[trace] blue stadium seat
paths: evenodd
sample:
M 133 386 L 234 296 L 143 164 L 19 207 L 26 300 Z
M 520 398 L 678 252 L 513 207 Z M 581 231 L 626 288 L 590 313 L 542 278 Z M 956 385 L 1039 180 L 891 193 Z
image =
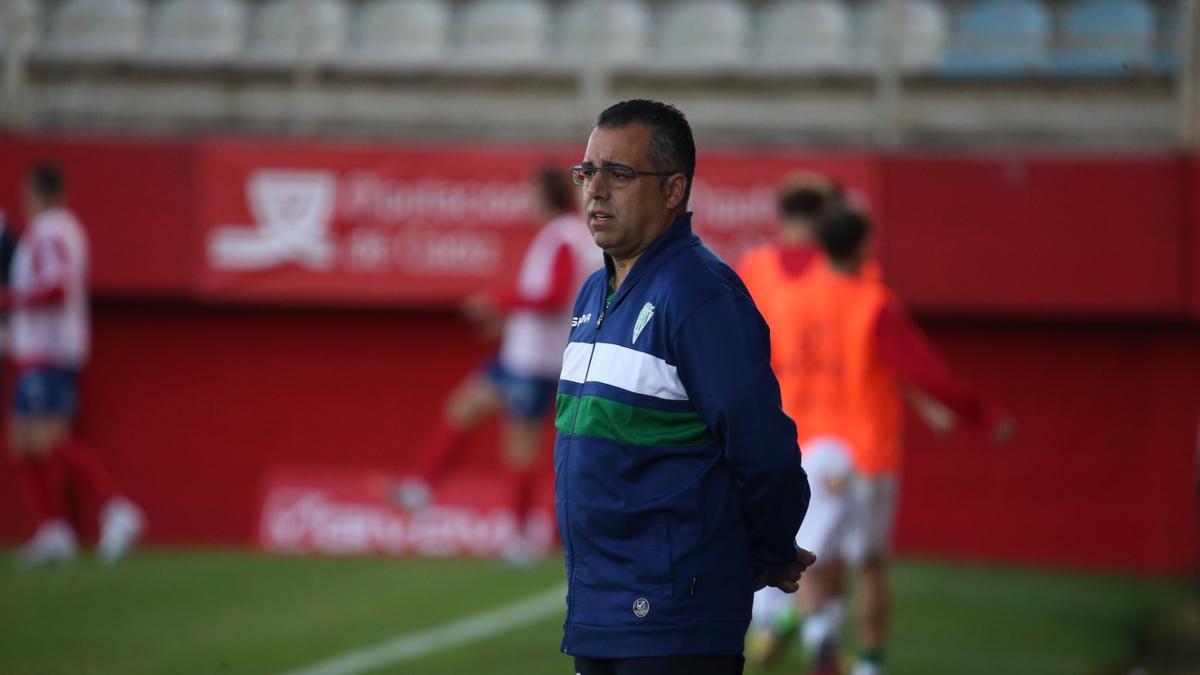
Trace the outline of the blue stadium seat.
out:
M 957 17 L 950 47 L 942 67 L 942 73 L 953 76 L 979 77 L 1024 75 L 1039 71 L 1046 63 L 1051 32 L 1051 18 L 1046 8 L 1037 0 L 978 0 L 965 7 Z
M 1051 72 L 1058 75 L 1119 76 L 1148 69 L 1152 60 L 1156 35 L 1154 14 L 1150 7 L 1141 0 L 1077 0 L 1065 9 L 1061 18 L 1061 39 L 1050 63 Z
M 1173 74 L 1178 71 L 1180 42 L 1182 31 L 1182 21 L 1183 13 L 1182 0 L 1177 0 L 1160 5 L 1157 13 L 1159 18 L 1157 36 L 1152 58 L 1151 71 L 1162 74 Z

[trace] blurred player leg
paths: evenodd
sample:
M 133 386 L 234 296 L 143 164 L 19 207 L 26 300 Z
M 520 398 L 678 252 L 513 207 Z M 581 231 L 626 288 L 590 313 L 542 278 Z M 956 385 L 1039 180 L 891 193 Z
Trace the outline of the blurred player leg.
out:
M 491 372 L 496 368 L 493 364 L 484 371 L 473 373 L 452 392 L 446 403 L 442 418 L 419 453 L 417 466 L 412 475 L 399 482 L 394 491 L 393 498 L 400 505 L 409 510 L 419 510 L 431 502 L 434 486 L 458 457 L 471 430 L 488 417 L 500 409 L 503 402 L 502 393 Z
M 809 658 L 812 673 L 817 674 L 837 673 L 840 639 L 840 629 L 844 615 L 842 596 L 844 564 L 841 560 L 834 560 L 829 563 L 806 571 L 800 593 L 805 615 L 801 635 L 802 643 Z
M 756 592 L 754 612 L 747 645 L 747 657 L 750 662 L 765 667 L 778 662 L 798 627 L 796 603 L 800 604 L 804 614 L 803 635 L 806 650 L 811 654 L 826 652 L 836 654 L 837 629 L 840 625 L 841 605 L 838 583 L 841 541 L 846 535 L 848 512 L 847 487 L 852 471 L 851 461 L 843 443 L 833 437 L 821 437 L 803 442 L 804 454 L 803 463 L 809 478 L 811 493 L 809 509 L 796 539 L 796 544 L 817 554 L 818 562 L 803 575 L 799 594 L 794 599 L 774 589 L 768 589 L 788 599 L 786 604 L 777 604 L 772 593 Z M 767 605 L 759 608 L 760 596 Z
M 881 675 L 883 671 L 883 657 L 887 626 L 890 612 L 890 591 L 887 577 L 885 560 L 882 556 L 870 558 L 864 562 L 857 576 L 860 623 L 860 651 L 852 673 L 856 675 Z
M 23 546 L 19 556 L 22 565 L 29 567 L 70 560 L 75 556 L 77 545 L 75 534 L 66 516 L 65 487 L 65 478 L 61 461 L 53 456 L 36 457 L 24 456 L 15 459 L 19 480 L 23 485 L 33 511 L 36 525 L 34 536 Z
M 529 535 L 529 522 L 537 487 L 536 457 L 541 434 L 541 423 L 518 419 L 508 419 L 505 424 L 504 435 L 504 460 L 514 485 L 515 492 L 514 511 L 517 522 L 517 534 L 504 550 L 504 557 L 511 562 L 522 564 L 539 559 L 545 552 L 537 550 Z
M 860 649 L 852 675 L 882 675 L 890 607 L 890 590 L 887 575 L 887 556 L 896 503 L 897 485 L 895 478 L 890 476 L 857 479 L 852 487 L 853 499 L 854 524 L 847 547 L 847 556 L 854 564 L 857 570 L 859 633 Z
M 804 464 L 809 473 L 812 496 L 809 513 L 797 536 L 797 544 L 818 554 L 818 564 L 803 575 L 799 599 L 805 615 L 801 635 L 804 648 L 809 657 L 813 673 L 836 673 L 840 630 L 844 611 L 842 600 L 844 559 L 842 553 L 852 525 L 853 506 L 851 500 L 853 466 L 849 451 L 839 438 L 824 436 L 803 442 Z
M 520 564 L 534 561 L 546 555 L 545 545 L 531 537 L 530 525 L 540 474 L 537 470 L 537 461 L 541 448 L 545 426 L 543 420 L 552 407 L 557 382 L 549 379 L 509 376 L 504 388 L 505 420 L 503 430 L 503 460 L 514 483 L 516 489 L 514 508 L 518 523 L 518 534 L 504 551 L 504 557 L 511 562 Z
M 756 592 L 754 596 L 752 618 L 745 650 L 747 661 L 761 668 L 768 668 L 777 664 L 785 653 L 787 646 L 796 634 L 798 627 L 798 618 L 793 597 L 776 588 L 768 586 Z M 805 575 L 811 573 L 811 568 Z
M 61 458 L 69 476 L 90 493 L 97 504 L 101 505 L 100 519 L 101 527 L 97 552 L 103 562 L 112 563 L 124 556 L 142 534 L 145 526 L 145 519 L 140 509 L 131 501 L 120 494 L 115 482 L 93 447 L 77 437 L 69 436 L 59 444 L 54 453 Z

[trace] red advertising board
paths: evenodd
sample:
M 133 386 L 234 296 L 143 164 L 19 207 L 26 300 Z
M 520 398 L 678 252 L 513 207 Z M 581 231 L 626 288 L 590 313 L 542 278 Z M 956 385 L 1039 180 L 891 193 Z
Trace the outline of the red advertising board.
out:
M 193 271 L 198 257 L 195 236 L 195 214 L 199 195 L 193 178 L 195 163 L 194 145 L 175 140 L 73 137 L 0 137 L 0 208 L 10 224 L 20 226 L 26 218 L 20 201 L 24 174 L 34 163 L 47 162 L 57 165 L 66 173 L 67 200 L 89 234 L 92 288 L 97 294 L 139 297 L 178 297 L 192 293 Z
M 21 174 L 36 160 L 52 160 L 67 169 L 70 203 L 89 232 L 94 255 L 93 284 L 98 296 L 199 298 L 218 302 L 338 305 L 447 306 L 474 291 L 509 282 L 536 227 L 526 180 L 533 168 L 546 163 L 564 167 L 581 159 L 584 144 L 561 145 L 229 139 L 178 141 L 0 136 L 0 207 L 13 223 L 22 220 L 18 196 Z M 1102 155 L 813 153 L 797 149 L 715 148 L 701 148 L 691 203 L 697 228 L 707 244 L 728 261 L 774 232 L 776 184 L 796 168 L 824 172 L 841 181 L 877 218 L 876 250 L 890 284 L 920 311 L 998 315 L 1163 316 L 1200 313 L 1200 174 L 1195 157 Z
M 277 144 L 259 141 L 211 141 L 200 148 L 202 260 L 198 284 L 203 295 L 217 299 L 443 304 L 492 284 L 510 280 L 537 226 L 528 178 L 538 165 L 566 166 L 580 159 L 582 148 L 522 146 L 450 145 Z M 710 246 L 729 260 L 773 233 L 778 180 L 797 167 L 831 173 L 867 202 L 873 189 L 871 158 L 861 156 L 825 156 L 796 153 L 733 151 L 702 154 L 690 204 L 696 213 L 695 226 Z
M 1184 311 L 1186 279 L 1182 224 L 1187 220 L 1185 163 L 1174 156 L 1026 155 L 899 155 L 882 159 L 883 219 L 893 235 L 878 247 L 888 281 L 907 302 L 918 309 L 967 314 L 1112 316 L 1169 315 Z
M 540 163 L 567 166 L 569 155 L 554 148 L 469 146 L 460 147 L 215 141 L 203 144 L 200 152 L 202 257 L 198 285 L 203 296 L 223 299 L 440 304 L 510 276 L 536 226 L 527 178 Z
M 1185 257 L 1191 273 L 1190 308 L 1193 318 L 1200 319 L 1200 154 L 1193 158 L 1188 167 L 1189 171 L 1190 189 L 1186 193 L 1190 215 L 1190 218 L 1185 226 L 1185 240 L 1190 246 L 1190 254 Z
M 368 554 L 489 557 L 503 555 L 520 534 L 529 550 L 548 551 L 553 546 L 555 525 L 548 509 L 535 510 L 523 535 L 513 509 L 514 485 L 489 474 L 459 473 L 439 485 L 435 502 L 413 513 L 395 504 L 391 497 L 397 478 L 380 472 L 293 470 L 282 469 L 270 472 L 264 484 L 258 533 L 258 545 L 266 551 L 278 553 L 315 553 L 341 555 L 364 555 Z

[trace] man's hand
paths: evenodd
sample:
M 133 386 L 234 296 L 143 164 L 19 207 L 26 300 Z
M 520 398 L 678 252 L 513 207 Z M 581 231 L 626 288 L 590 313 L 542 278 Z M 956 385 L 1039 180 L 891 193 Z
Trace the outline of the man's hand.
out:
M 778 588 L 786 593 L 795 593 L 799 587 L 799 580 L 805 570 L 816 562 L 816 556 L 810 551 L 801 548 L 797 548 L 795 561 L 783 566 L 768 569 L 765 576 L 766 585 Z
M 951 410 L 917 388 L 909 386 L 904 389 L 904 394 L 906 399 L 926 426 L 938 437 L 948 437 L 954 430 L 957 423 L 956 415 Z

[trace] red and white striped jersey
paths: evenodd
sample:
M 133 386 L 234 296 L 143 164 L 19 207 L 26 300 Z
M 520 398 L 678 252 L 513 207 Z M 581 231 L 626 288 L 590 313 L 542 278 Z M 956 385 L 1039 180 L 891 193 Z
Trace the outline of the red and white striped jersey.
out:
M 85 233 L 75 216 L 68 210 L 60 207 L 47 210 L 36 216 L 16 246 L 12 267 L 12 293 L 16 301 L 11 313 L 11 346 L 13 359 L 19 364 L 81 368 L 86 364 L 89 350 L 90 332 L 87 283 L 88 267 L 88 247 Z M 22 298 L 45 296 L 50 293 L 59 298 L 52 302 L 22 303 Z
M 514 374 L 555 379 L 561 370 L 561 356 L 569 334 L 573 301 L 579 289 L 590 274 L 603 265 L 602 251 L 596 246 L 586 225 L 578 214 L 566 214 L 557 217 L 544 226 L 535 237 L 525 255 L 516 282 L 516 290 L 521 296 L 536 298 L 548 295 L 555 280 L 554 270 L 556 259 L 564 248 L 571 252 L 571 273 L 566 280 L 570 285 L 568 291 L 560 295 L 565 299 L 556 307 L 540 309 L 518 307 L 507 316 L 500 352 L 500 362 Z

